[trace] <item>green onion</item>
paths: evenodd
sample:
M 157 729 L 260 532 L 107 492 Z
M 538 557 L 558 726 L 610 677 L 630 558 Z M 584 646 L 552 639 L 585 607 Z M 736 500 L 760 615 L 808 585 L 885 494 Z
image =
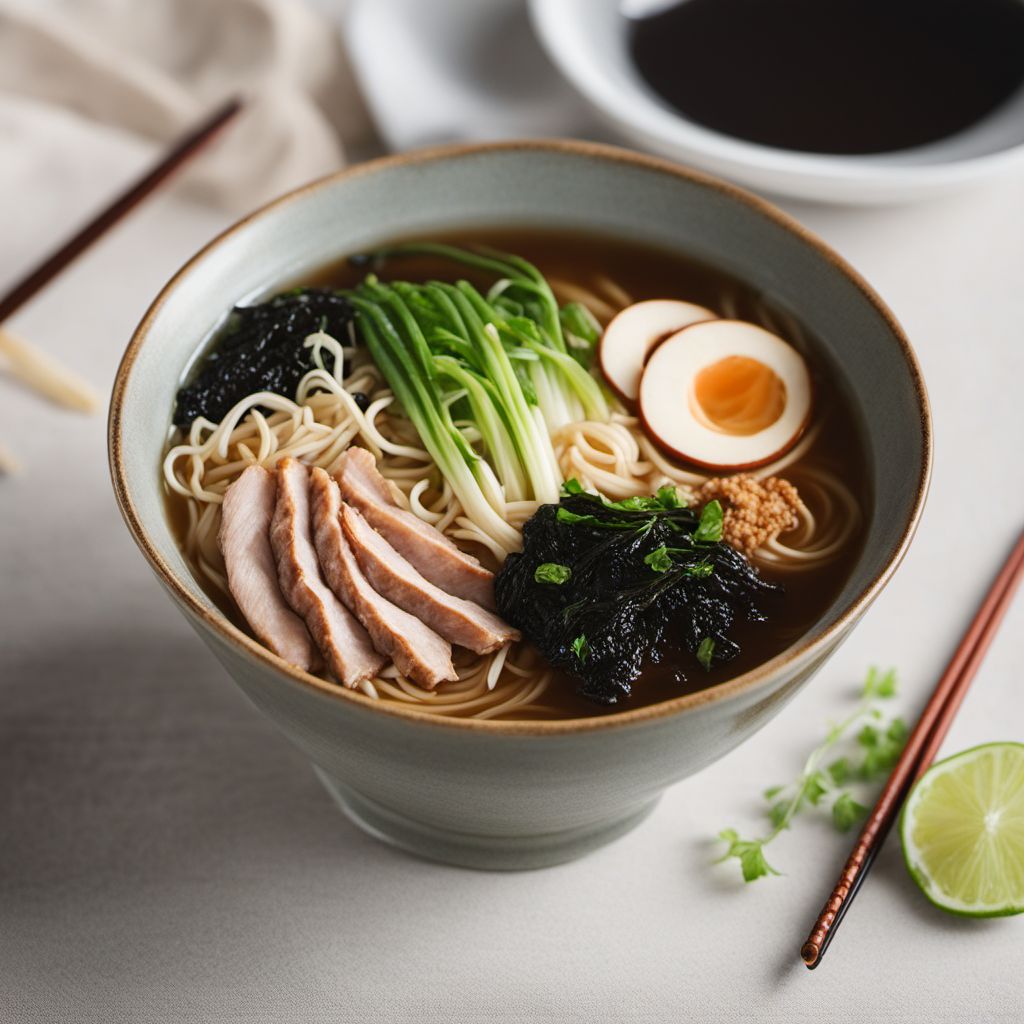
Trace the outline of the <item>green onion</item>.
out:
M 611 412 L 599 383 L 566 347 L 566 332 L 592 345 L 601 328 L 579 303 L 560 309 L 548 283 L 534 265 L 515 256 L 485 250 L 471 251 L 435 243 L 419 243 L 373 254 L 376 258 L 418 253 L 436 255 L 498 276 L 485 298 L 470 282 L 383 282 L 371 274 L 358 287 L 346 292 L 356 310 L 356 323 L 370 353 L 471 520 L 505 548 L 518 548 L 519 534 L 505 519 L 505 502 L 529 500 L 557 503 L 562 479 L 550 436 L 561 425 L 583 419 L 608 420 Z M 458 427 L 451 411 L 457 405 Z

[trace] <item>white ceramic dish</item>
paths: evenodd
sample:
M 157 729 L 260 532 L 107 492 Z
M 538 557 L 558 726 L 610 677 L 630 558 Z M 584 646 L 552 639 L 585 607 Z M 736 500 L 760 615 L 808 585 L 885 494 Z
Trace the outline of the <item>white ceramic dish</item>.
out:
M 156 298 L 130 343 L 115 381 L 109 427 L 110 456 L 116 496 L 133 536 L 180 610 L 246 693 L 314 763 L 321 778 L 350 816 L 376 836 L 425 856 L 475 867 L 532 868 L 577 856 L 631 828 L 651 810 L 664 788 L 724 755 L 772 717 L 828 657 L 885 584 L 909 544 L 925 499 L 932 450 L 927 402 L 917 363 L 895 320 L 873 292 L 836 256 L 782 213 L 743 192 L 649 156 L 583 143 L 535 142 L 446 148 L 377 161 L 309 185 L 260 210 L 216 239 L 184 267 Z M 199 587 L 169 528 L 159 467 L 177 385 L 201 341 L 230 305 L 374 243 L 435 231 L 503 225 L 595 230 L 683 251 L 729 270 L 762 289 L 776 306 L 793 311 L 822 342 L 820 357 L 831 365 L 863 421 L 872 485 L 864 550 L 842 592 L 804 638 L 778 657 L 719 687 L 633 711 L 572 721 L 503 722 L 441 719 L 349 692 L 294 669 L 231 624 Z
M 638 145 L 769 193 L 807 199 L 857 204 L 915 201 L 962 188 L 1002 173 L 1024 168 L 1024 89 L 991 116 L 947 140 L 893 154 L 862 156 L 833 156 L 793 152 L 735 139 L 690 122 L 664 104 L 639 77 L 628 55 L 626 43 L 627 21 L 621 0 L 529 0 L 534 25 L 545 48 L 570 82 L 616 129 Z

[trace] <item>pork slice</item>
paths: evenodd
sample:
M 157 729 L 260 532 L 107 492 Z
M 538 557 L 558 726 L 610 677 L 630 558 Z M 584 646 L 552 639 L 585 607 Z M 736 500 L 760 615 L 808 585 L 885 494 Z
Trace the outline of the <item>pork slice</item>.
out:
M 428 626 L 378 593 L 363 574 L 342 530 L 339 515 L 341 508 L 340 492 L 334 480 L 322 469 L 313 469 L 310 482 L 310 500 L 314 541 L 323 574 L 330 587 L 368 631 L 376 649 L 391 659 L 402 673 L 428 689 L 434 689 L 440 682 L 459 678 L 451 662 L 451 645 Z
M 374 648 L 368 633 L 336 597 L 322 577 L 311 535 L 309 500 L 309 475 L 305 466 L 292 457 L 285 457 L 277 465 L 277 498 L 270 531 L 270 540 L 276 559 L 279 581 L 284 598 L 304 620 L 330 671 L 344 686 L 352 688 L 376 674 L 385 662 Z
M 519 633 L 496 615 L 479 605 L 445 592 L 428 580 L 380 534 L 376 532 L 356 509 L 343 503 L 341 520 L 345 535 L 363 572 L 374 588 L 405 611 L 415 616 L 448 640 L 482 654 L 493 651 L 511 640 L 519 639 Z
M 345 452 L 336 475 L 343 499 L 360 511 L 373 527 L 428 580 L 447 593 L 471 601 L 491 610 L 495 608 L 493 573 L 484 568 L 477 559 L 461 550 L 445 535 L 407 510 L 399 508 L 395 503 L 387 482 L 378 472 L 373 455 L 364 449 L 353 447 Z
M 225 491 L 218 541 L 225 563 L 229 590 L 246 621 L 263 644 L 284 660 L 305 671 L 313 669 L 319 661 L 316 649 L 302 619 L 293 612 L 282 595 L 273 551 L 270 540 L 270 527 L 276 500 L 276 483 L 273 474 L 259 465 L 251 465 Z

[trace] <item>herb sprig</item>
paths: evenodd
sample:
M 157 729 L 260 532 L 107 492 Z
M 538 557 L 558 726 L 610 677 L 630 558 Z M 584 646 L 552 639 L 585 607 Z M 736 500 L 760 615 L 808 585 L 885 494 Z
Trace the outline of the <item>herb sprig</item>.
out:
M 859 704 L 847 718 L 829 728 L 824 740 L 809 753 L 800 775 L 791 783 L 766 789 L 763 795 L 768 804 L 767 813 L 771 828 L 763 837 L 751 839 L 742 838 L 735 829 L 724 829 L 717 837 L 729 846 L 720 860 L 738 859 L 744 881 L 750 882 L 764 876 L 781 874 L 766 860 L 764 848 L 784 830 L 789 828 L 794 818 L 809 807 L 828 809 L 832 823 L 841 831 L 849 831 L 867 812 L 868 808 L 856 799 L 850 785 L 856 782 L 872 782 L 886 776 L 895 764 L 905 744 L 908 730 L 901 717 L 887 718 L 877 703 L 892 698 L 897 694 L 897 677 L 894 668 L 883 672 L 872 666 L 866 675 Z M 826 762 L 827 757 L 838 752 L 839 743 L 851 736 L 859 724 L 853 751 Z

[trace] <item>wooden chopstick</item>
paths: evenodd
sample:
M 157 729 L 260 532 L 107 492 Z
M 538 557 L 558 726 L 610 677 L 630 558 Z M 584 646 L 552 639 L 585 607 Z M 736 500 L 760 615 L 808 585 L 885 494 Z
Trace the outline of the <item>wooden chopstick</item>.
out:
M 114 200 L 56 251 L 31 271 L 8 291 L 0 300 L 0 324 L 7 319 L 72 262 L 76 258 L 192 157 L 241 110 L 241 99 L 233 98 L 181 138 L 154 167 Z
M 1011 601 L 1024 570 L 1024 536 L 1023 532 L 994 582 L 936 686 L 901 755 L 856 841 L 837 883 L 800 951 L 804 964 L 812 970 L 820 963 L 839 925 L 871 866 L 912 786 L 931 765 Z

